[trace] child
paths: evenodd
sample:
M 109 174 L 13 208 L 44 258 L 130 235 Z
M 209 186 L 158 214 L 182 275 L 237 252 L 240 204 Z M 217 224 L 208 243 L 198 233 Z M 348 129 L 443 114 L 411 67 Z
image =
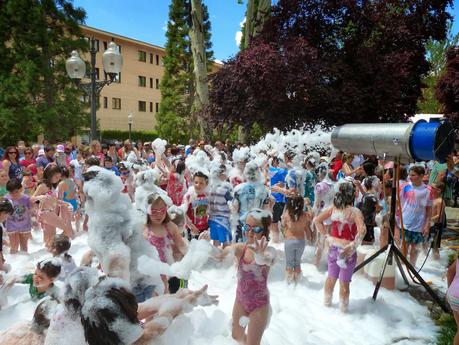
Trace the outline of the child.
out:
M 333 206 L 326 209 L 317 216 L 314 221 L 316 227 L 324 237 L 326 234 L 325 221 L 330 218 L 332 222 L 330 234 L 327 239 L 330 246 L 328 257 L 328 276 L 325 283 L 324 290 L 324 303 L 327 307 L 331 306 L 334 288 L 337 280 L 339 279 L 340 285 L 340 310 L 345 313 L 348 309 L 350 289 L 350 284 L 357 259 L 357 247 L 361 244 L 366 232 L 363 217 L 361 211 L 353 205 L 355 198 L 355 188 L 352 183 L 343 179 L 338 184 L 336 193 L 333 202 Z
M 222 253 L 222 257 L 233 252 L 238 262 L 237 285 L 236 296 L 233 308 L 232 317 L 232 337 L 241 344 L 260 344 L 261 339 L 268 323 L 270 307 L 270 302 L 268 286 L 267 282 L 270 269 L 275 260 L 276 252 L 273 247 L 268 247 L 269 233 L 269 227 L 272 219 L 269 211 L 258 209 L 251 209 L 243 220 L 242 228 L 245 234 L 246 243 L 236 243 L 225 248 Z M 241 319 L 248 319 L 248 322 L 243 323 Z
M 301 277 L 301 258 L 306 245 L 305 236 L 306 236 L 310 242 L 312 239 L 312 234 L 310 227 L 311 215 L 307 212 L 304 211 L 304 198 L 300 195 L 297 194 L 287 199 L 286 208 L 282 216 L 282 224 L 285 230 L 285 253 L 286 261 L 287 283 L 297 283 Z
M 227 181 L 226 166 L 221 164 L 217 170 L 216 168 L 217 180 L 212 184 L 209 199 L 209 219 L 208 223 L 210 228 L 210 236 L 213 241 L 214 246 L 219 247 L 221 244 L 224 248 L 230 244 L 232 240 L 230 219 L 231 215 L 231 210 L 228 204 L 233 198 L 233 189 L 231 184 Z
M 107 154 L 104 158 L 104 168 L 108 170 L 110 170 L 114 172 L 116 176 L 120 176 L 120 172 L 118 168 L 118 167 L 113 165 L 113 159 L 109 156 Z
M 436 182 L 431 185 L 431 192 L 433 196 L 433 201 L 431 222 L 432 226 L 430 228 L 429 234 L 429 238 L 432 239 L 432 247 L 433 255 L 434 259 L 438 261 L 440 258 L 439 249 L 440 247 L 443 229 L 445 225 L 446 219 L 445 208 L 445 204 L 443 199 L 443 195 L 445 188 L 445 184 L 442 182 Z
M 43 260 L 37 263 L 36 268 L 34 273 L 12 278 L 6 283 L 8 288 L 15 284 L 29 284 L 29 293 L 32 300 L 39 300 L 46 296 L 50 296 L 55 298 L 59 298 L 59 290 L 54 284 L 61 271 L 61 265 L 60 260 L 52 258 Z
M 166 190 L 169 197 L 171 198 L 174 205 L 179 206 L 182 204 L 184 195 L 187 187 L 187 184 L 184 176 L 185 174 L 185 167 L 186 169 L 185 162 L 181 159 L 174 159 L 171 165 L 171 169 L 169 173 L 169 179 Z
M 382 209 L 378 202 L 380 191 L 380 180 L 375 176 L 368 176 L 363 181 L 365 192 L 360 203 L 358 204 L 364 218 L 366 229 L 366 233 L 362 243 L 364 244 L 371 245 L 374 243 L 375 239 L 374 232 L 374 228 L 376 225 L 376 214 Z
M 36 200 L 36 198 L 31 197 L 23 193 L 23 188 L 20 180 L 16 179 L 13 179 L 8 181 L 6 186 L 9 193 L 6 197 L 12 204 L 15 212 L 6 220 L 6 228 L 10 241 L 10 254 L 14 254 L 18 252 L 18 249 L 27 253 L 28 251 L 28 241 L 32 226 L 32 220 L 31 220 L 33 204 Z
M 30 196 L 34 194 L 37 184 L 37 183 L 30 169 L 26 168 L 24 169 L 26 169 L 23 174 L 22 186 L 23 186 L 25 194 Z
M 71 205 L 71 209 L 72 215 L 69 214 L 69 209 L 62 207 L 61 210 L 61 215 L 64 211 L 66 213 L 66 217 L 70 218 L 74 217 L 76 229 L 79 233 L 80 225 L 79 200 L 78 188 L 73 178 L 73 174 L 71 174 L 74 168 L 68 169 L 62 166 L 61 171 L 62 180 L 59 182 L 57 190 L 58 190 L 58 198 L 63 201 Z
M 14 209 L 10 201 L 6 199 L 2 198 L 1 200 L 0 198 L 0 271 L 4 271 L 7 272 L 8 270 L 7 265 L 6 267 L 5 262 L 3 254 L 3 224 L 9 216 L 13 214 L 14 210 Z M 4 276 L 0 275 L 0 284 L 4 283 L 3 282 L 3 277 Z
M 206 189 L 208 184 L 208 176 L 198 170 L 193 177 L 193 185 L 185 195 L 184 198 L 184 203 L 187 207 L 186 225 L 188 234 L 188 239 L 198 239 L 200 234 L 208 229 L 208 197 L 206 193 Z
M 156 248 L 160 260 L 165 263 L 172 264 L 175 262 L 173 252 L 178 250 L 184 256 L 187 251 L 187 245 L 178 228 L 169 218 L 167 204 L 161 196 L 161 194 L 151 194 L 148 198 L 148 213 L 146 221 L 145 237 L 148 242 Z M 136 286 L 133 290 L 135 296 L 138 302 L 142 302 L 152 296 L 152 287 L 140 287 Z M 176 292 L 178 288 L 174 291 L 170 291 L 166 277 L 162 276 L 165 289 L 164 293 L 168 291 L 172 293 Z
M 68 252 L 71 246 L 70 240 L 65 234 L 60 234 L 55 236 L 53 241 L 51 247 L 50 251 L 53 256 L 61 259 L 61 272 L 58 280 L 63 280 L 77 267 L 72 257 Z
M 0 197 L 2 197 L 2 198 L 7 195 L 8 192 L 6 188 L 6 184 L 8 181 L 9 180 L 8 173 L 6 170 L 2 169 L 1 171 L 0 169 Z

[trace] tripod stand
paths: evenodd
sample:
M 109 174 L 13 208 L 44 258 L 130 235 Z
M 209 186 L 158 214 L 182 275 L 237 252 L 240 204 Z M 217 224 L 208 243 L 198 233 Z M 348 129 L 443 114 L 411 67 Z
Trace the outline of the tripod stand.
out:
M 388 243 L 367 259 L 365 260 L 354 269 L 354 273 L 356 272 L 372 261 L 381 254 L 388 250 L 387 256 L 384 263 L 380 276 L 376 284 L 372 299 L 376 300 L 384 275 L 387 265 L 392 265 L 394 258 L 403 279 L 408 286 L 409 283 L 402 266 L 401 262 L 404 263 L 408 271 L 414 275 L 436 303 L 438 303 L 445 312 L 449 313 L 449 309 L 446 305 L 443 300 L 441 300 L 433 290 L 424 280 L 397 247 L 394 241 L 395 218 L 397 191 L 397 181 L 398 177 L 396 173 L 400 163 L 399 157 L 394 161 L 391 196 L 390 218 L 389 223 L 390 229 L 389 234 Z

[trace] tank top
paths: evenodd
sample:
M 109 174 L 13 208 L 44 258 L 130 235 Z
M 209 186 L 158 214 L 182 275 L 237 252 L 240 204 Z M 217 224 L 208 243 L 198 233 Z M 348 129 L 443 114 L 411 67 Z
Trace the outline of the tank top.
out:
M 8 174 L 10 179 L 16 178 L 17 179 L 22 180 L 23 176 L 22 166 L 19 164 L 14 164 L 14 163 L 10 161 L 10 165 Z

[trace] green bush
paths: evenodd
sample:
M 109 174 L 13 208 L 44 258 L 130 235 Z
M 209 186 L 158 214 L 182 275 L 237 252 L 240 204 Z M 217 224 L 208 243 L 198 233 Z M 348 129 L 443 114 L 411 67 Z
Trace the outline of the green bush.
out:
M 443 314 L 437 321 L 437 325 L 441 327 L 440 328 L 437 338 L 437 345 L 452 345 L 454 337 L 456 333 L 456 324 L 453 316 L 449 314 Z
M 120 130 L 102 130 L 101 135 L 102 141 L 117 140 L 124 140 L 129 139 L 129 132 Z M 140 140 L 141 142 L 152 141 L 158 137 L 157 131 L 131 131 L 131 139 L 134 141 Z

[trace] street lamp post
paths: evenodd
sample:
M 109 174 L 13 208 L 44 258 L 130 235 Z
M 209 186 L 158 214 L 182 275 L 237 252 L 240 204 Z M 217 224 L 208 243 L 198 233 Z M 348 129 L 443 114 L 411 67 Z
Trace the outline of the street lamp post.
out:
M 86 83 L 82 83 L 81 80 L 86 74 L 86 66 L 84 62 L 80 57 L 77 51 L 72 51 L 71 56 L 66 62 L 66 67 L 67 73 L 70 78 L 74 79 L 79 88 L 83 90 L 90 98 L 91 106 L 91 131 L 90 135 L 92 140 L 97 139 L 97 122 L 96 113 L 97 97 L 104 86 L 112 83 L 121 69 L 123 63 L 123 59 L 114 42 L 109 42 L 107 49 L 103 54 L 103 68 L 105 72 L 109 77 L 101 81 L 97 81 L 96 66 L 96 54 L 97 52 L 96 41 L 94 37 L 92 37 L 90 43 L 91 68 L 90 75 L 90 82 Z
M 129 134 L 129 140 L 132 144 L 131 136 L 132 124 L 133 118 L 132 113 L 130 113 L 128 114 L 128 118 Z

